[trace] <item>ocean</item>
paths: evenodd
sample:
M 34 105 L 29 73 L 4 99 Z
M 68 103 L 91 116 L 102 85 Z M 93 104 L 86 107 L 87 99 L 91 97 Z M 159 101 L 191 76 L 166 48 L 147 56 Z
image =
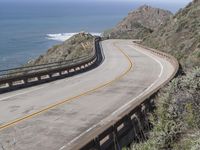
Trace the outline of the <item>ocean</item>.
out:
M 82 31 L 89 32 L 95 34 L 100 34 L 105 30 L 113 27 L 123 18 L 128 14 L 128 12 L 141 5 L 141 3 L 119 2 L 58 2 L 60 3 L 52 2 L 0 2 L 0 70 L 9 68 L 18 67 L 44 53 L 53 45 L 57 44 L 65 40 L 76 33 Z

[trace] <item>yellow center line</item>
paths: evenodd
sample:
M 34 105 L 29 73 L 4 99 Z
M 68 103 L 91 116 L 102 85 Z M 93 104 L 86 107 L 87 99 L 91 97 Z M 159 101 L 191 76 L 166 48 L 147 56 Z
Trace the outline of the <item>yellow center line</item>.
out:
M 114 42 L 113 45 L 125 56 L 128 61 L 129 65 L 127 69 L 124 73 L 112 80 L 108 82 L 98 86 L 92 89 L 82 93 L 78 95 L 65 100 L 63 100 L 54 104 L 52 104 L 43 109 L 42 109 L 38 111 L 25 116 L 17 119 L 13 121 L 11 121 L 0 126 L 0 131 L 4 130 L 5 129 L 15 125 L 21 122 L 29 119 L 45 112 L 49 111 L 51 109 L 55 108 L 60 105 L 65 104 L 74 100 L 83 96 L 85 96 L 94 92 L 102 88 L 112 84 L 117 81 L 119 80 L 127 74 L 129 73 L 133 66 L 133 63 L 130 58 L 121 48 L 116 45 L 117 42 Z

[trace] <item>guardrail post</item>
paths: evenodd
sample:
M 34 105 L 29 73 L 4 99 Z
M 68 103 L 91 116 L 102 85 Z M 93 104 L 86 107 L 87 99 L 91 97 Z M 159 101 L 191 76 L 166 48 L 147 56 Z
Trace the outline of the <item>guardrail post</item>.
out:
M 134 135 L 135 137 L 134 132 L 134 125 L 131 119 L 131 117 L 129 114 L 127 117 L 127 122 L 126 123 L 129 129 L 129 134 L 128 135 L 130 136 L 127 137 L 130 142 L 134 140 Z
M 112 134 L 113 138 L 114 150 L 121 150 L 121 147 L 119 141 L 117 127 L 115 126 L 113 126 L 113 136 Z
M 37 80 L 40 81 L 42 80 L 41 76 L 37 76 Z
M 140 141 L 145 141 L 146 140 L 145 131 L 144 133 L 145 129 L 144 131 L 145 127 L 144 129 L 145 124 L 144 126 L 145 122 L 145 116 L 142 110 L 142 107 L 139 108 L 141 108 L 139 112 L 138 110 L 136 113 L 136 117 L 139 133 L 140 140 L 139 138 Z
M 133 128 L 133 138 L 135 142 L 139 142 L 140 140 L 140 134 L 139 129 L 138 125 L 139 127 L 136 114 L 134 114 L 134 116 L 131 120 L 131 121 Z
M 7 83 L 9 87 L 12 87 L 12 82 L 9 82 Z
M 28 83 L 28 78 L 24 78 L 23 80 L 25 85 L 26 84 Z
M 148 99 L 147 99 L 145 103 L 144 102 L 145 108 L 142 113 L 143 113 L 144 129 L 146 131 L 150 131 L 152 129 L 152 125 L 149 120 L 148 113 L 155 109 L 154 97 L 152 96 Z
M 150 113 L 149 106 L 150 108 L 149 103 L 149 99 L 147 99 L 147 103 L 145 103 L 143 104 L 141 112 L 142 116 L 141 120 L 142 120 L 143 127 L 143 131 L 145 132 L 150 130 L 149 125 L 148 115 L 147 117 L 148 113 L 149 111 Z M 145 136 L 146 138 L 146 135 Z
M 94 139 L 95 145 L 95 149 L 97 150 L 101 150 L 101 147 L 99 138 L 98 137 Z
M 53 74 L 48 74 L 50 79 L 51 78 L 53 77 Z

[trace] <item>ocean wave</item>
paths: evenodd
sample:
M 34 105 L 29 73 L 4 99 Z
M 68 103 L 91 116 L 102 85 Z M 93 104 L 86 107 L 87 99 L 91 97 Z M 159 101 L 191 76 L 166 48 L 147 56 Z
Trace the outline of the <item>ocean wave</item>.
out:
M 76 33 L 65 33 L 51 34 L 47 34 L 47 39 L 51 40 L 62 41 L 62 42 L 77 34 L 78 34 L 78 32 Z M 93 32 L 89 33 L 92 34 L 94 36 L 101 36 L 101 33 L 98 33 Z

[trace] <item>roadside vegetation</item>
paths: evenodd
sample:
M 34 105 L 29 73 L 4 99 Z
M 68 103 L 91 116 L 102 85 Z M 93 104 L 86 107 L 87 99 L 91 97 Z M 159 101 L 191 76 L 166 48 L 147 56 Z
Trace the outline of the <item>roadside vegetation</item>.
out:
M 134 142 L 131 146 L 130 150 L 168 150 L 172 149 L 177 150 L 200 150 L 200 68 L 194 68 L 191 72 L 184 76 L 180 76 L 172 81 L 171 83 L 160 91 L 156 99 L 156 110 L 150 116 L 150 120 L 153 125 L 153 130 L 149 134 L 149 139 L 143 143 L 135 144 Z
M 154 127 L 150 134 L 149 139 L 143 143 L 133 144 L 131 148 L 133 150 L 199 150 L 200 148 L 200 20 L 200 0 L 195 0 L 185 7 L 187 8 L 182 9 L 170 20 L 166 24 L 162 26 L 148 37 L 145 37 L 143 45 L 144 44 L 154 48 L 160 49 L 175 56 L 179 61 L 182 67 L 183 74 L 181 74 L 170 83 L 163 89 L 159 93 L 156 100 L 156 110 L 151 115 L 150 120 Z
M 160 30 L 161 33 L 154 33 L 149 37 L 145 38 L 145 44 L 155 48 L 162 49 L 167 52 L 175 56 L 180 62 L 186 74 L 185 76 L 180 76 L 172 81 L 168 86 L 161 90 L 156 101 L 156 108 L 155 112 L 151 115 L 151 122 L 154 126 L 149 138 L 146 142 L 138 144 L 133 144 L 131 149 L 142 150 L 158 150 L 162 149 L 164 150 L 168 149 L 181 150 L 200 150 L 200 67 L 200 25 L 198 20 L 200 11 L 200 4 L 198 0 L 190 4 L 184 9 L 179 11 L 170 22 L 166 23 L 168 24 Z
M 62 43 L 54 46 L 47 51 L 46 54 L 40 56 L 34 60 L 29 62 L 28 65 L 34 65 L 45 64 L 55 62 L 62 61 L 79 58 L 80 57 L 89 56 L 93 54 L 94 52 L 94 36 L 88 33 L 80 33 L 78 34 L 73 36 L 69 39 Z
M 190 3 L 183 9 L 182 9 L 176 13 L 173 17 L 164 24 L 157 29 L 159 30 L 157 30 L 150 35 L 146 37 L 144 37 L 144 41 L 143 44 L 147 45 L 147 46 L 162 50 L 173 55 L 174 56 L 178 59 L 184 70 L 184 71 L 188 71 L 192 69 L 192 68 L 196 66 L 200 66 L 200 0 L 194 0 L 194 1 Z
M 180 71 L 177 77 L 162 89 L 159 92 L 155 99 L 156 105 L 156 109 L 149 116 L 150 122 L 153 126 L 153 129 L 148 134 L 148 140 L 140 143 L 133 143 L 129 148 L 125 148 L 122 150 L 200 150 L 200 0 L 193 0 L 193 2 L 189 3 L 186 7 L 180 10 L 173 16 L 168 19 L 155 29 L 147 34 L 141 35 L 140 38 L 143 39 L 143 44 L 150 47 L 161 50 L 176 57 L 180 63 Z M 121 23 L 126 23 L 126 27 L 130 24 L 136 25 L 137 21 L 133 19 L 138 17 L 136 13 L 132 20 L 130 14 L 127 19 Z M 132 26 L 133 29 L 126 30 L 126 35 L 132 34 L 132 31 L 137 27 Z M 131 36 L 125 37 L 123 33 L 115 38 L 130 38 Z M 115 33 L 121 33 L 122 30 L 115 28 Z M 135 34 L 131 38 L 138 38 Z M 140 26 L 136 26 L 145 32 Z M 145 16 L 145 12 L 143 12 L 143 16 Z

